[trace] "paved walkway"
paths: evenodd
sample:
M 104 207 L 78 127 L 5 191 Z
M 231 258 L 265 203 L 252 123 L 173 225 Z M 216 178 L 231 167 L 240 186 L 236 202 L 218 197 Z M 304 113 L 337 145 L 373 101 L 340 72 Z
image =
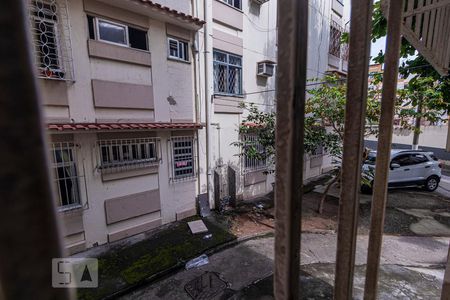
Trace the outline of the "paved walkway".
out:
M 380 288 L 385 295 L 407 296 L 414 299 L 438 299 L 439 292 L 444 270 L 450 238 L 385 236 L 381 261 L 385 275 L 381 280 Z M 238 291 L 250 286 L 256 281 L 270 277 L 273 271 L 274 243 L 274 237 L 268 237 L 250 240 L 211 256 L 209 264 L 196 269 L 180 272 L 168 278 L 145 287 L 120 299 L 191 299 L 185 291 L 185 286 L 206 272 L 216 272 L 222 280 L 228 283 L 228 291 Z M 333 284 L 336 247 L 336 234 L 302 234 L 302 240 L 301 263 L 305 271 L 329 285 Z M 366 253 L 368 240 L 368 236 L 359 236 L 357 243 L 356 265 L 359 273 L 355 279 L 355 295 L 358 299 L 364 283 L 363 273 L 361 269 L 366 262 Z M 415 288 L 418 283 L 430 288 Z M 398 286 L 402 289 L 394 291 Z M 212 297 L 209 299 L 220 299 Z

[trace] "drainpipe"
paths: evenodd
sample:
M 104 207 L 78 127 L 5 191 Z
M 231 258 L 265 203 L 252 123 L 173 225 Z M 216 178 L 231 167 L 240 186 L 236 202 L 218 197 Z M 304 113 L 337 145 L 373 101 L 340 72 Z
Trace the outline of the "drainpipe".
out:
M 204 0 L 204 20 L 206 23 L 204 26 L 204 48 L 205 70 L 205 103 L 206 125 L 206 142 L 207 146 L 206 152 L 207 174 L 207 187 L 209 203 L 211 208 L 214 208 L 214 196 L 212 170 L 212 148 L 211 135 L 212 133 L 211 122 L 213 91 L 213 84 L 211 76 L 213 72 L 212 67 L 212 38 L 211 34 L 212 28 L 212 0 Z

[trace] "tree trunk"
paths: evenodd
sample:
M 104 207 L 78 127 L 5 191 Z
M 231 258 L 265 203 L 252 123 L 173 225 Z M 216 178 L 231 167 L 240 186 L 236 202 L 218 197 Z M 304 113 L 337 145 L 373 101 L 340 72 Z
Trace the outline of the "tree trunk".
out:
M 412 146 L 412 150 L 418 150 L 419 143 L 419 139 L 421 126 L 421 122 L 422 116 L 421 118 L 422 108 L 422 101 L 419 101 L 417 108 L 417 110 L 418 116 L 416 117 L 414 131 L 413 141 Z
M 323 212 L 323 208 L 326 198 L 328 194 L 328 192 L 332 185 L 337 182 L 340 176 L 340 172 L 339 171 L 336 175 L 327 185 L 321 199 L 319 203 L 318 209 L 318 213 L 321 215 Z

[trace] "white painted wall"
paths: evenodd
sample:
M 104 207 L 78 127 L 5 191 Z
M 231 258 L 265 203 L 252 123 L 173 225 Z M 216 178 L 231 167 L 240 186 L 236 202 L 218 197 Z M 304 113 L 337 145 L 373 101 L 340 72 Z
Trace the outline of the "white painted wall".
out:
M 44 111 L 47 120 L 62 120 L 80 123 L 106 119 L 110 122 L 152 120 L 164 122 L 179 121 L 194 122 L 194 72 L 193 63 L 174 62 L 167 59 L 166 23 L 148 18 L 148 28 L 149 49 L 152 57 L 152 68 L 108 60 L 89 57 L 87 45 L 88 36 L 87 20 L 82 0 L 69 1 L 69 10 L 74 68 L 74 83 L 68 83 L 68 97 L 69 107 L 45 106 Z M 66 244 L 74 243 L 84 238 L 88 247 L 107 242 L 107 234 L 136 226 L 155 219 L 162 218 L 163 223 L 175 221 L 177 213 L 195 208 L 195 198 L 199 189 L 198 179 L 177 183 L 170 183 L 170 152 L 168 139 L 172 136 L 170 131 L 157 132 L 161 140 L 162 158 L 158 174 L 153 174 L 126 178 L 104 182 L 97 168 L 98 160 L 97 133 L 74 133 L 74 142 L 79 145 L 77 152 L 78 172 L 83 176 L 80 191 L 83 207 L 83 222 L 85 231 L 84 235 L 71 236 L 65 240 Z M 153 85 L 155 110 L 94 108 L 91 83 L 91 79 L 98 79 L 137 84 Z M 106 225 L 104 201 L 108 199 L 146 191 L 160 189 L 161 211 Z M 169 0 L 159 2 L 190 15 L 191 11 L 191 0 Z M 177 105 L 169 105 L 167 99 L 170 95 L 175 99 Z M 195 135 L 190 130 L 186 135 Z M 204 155 L 204 152 L 196 151 Z

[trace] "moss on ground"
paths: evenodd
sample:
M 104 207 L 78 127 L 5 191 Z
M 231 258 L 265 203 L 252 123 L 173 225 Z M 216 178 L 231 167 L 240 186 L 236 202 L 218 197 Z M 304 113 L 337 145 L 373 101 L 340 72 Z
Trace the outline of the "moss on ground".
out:
M 102 299 L 128 287 L 142 283 L 158 274 L 170 269 L 184 265 L 190 259 L 197 256 L 214 247 L 225 243 L 234 240 L 236 237 L 208 220 L 203 219 L 213 237 L 209 239 L 203 239 L 204 234 L 192 235 L 188 227 L 187 222 L 194 219 L 199 219 L 194 217 L 174 224 L 168 228 L 157 233 L 150 238 L 129 246 L 118 249 L 114 249 L 99 258 L 99 287 L 96 289 L 78 289 L 78 299 L 87 300 L 91 300 Z

